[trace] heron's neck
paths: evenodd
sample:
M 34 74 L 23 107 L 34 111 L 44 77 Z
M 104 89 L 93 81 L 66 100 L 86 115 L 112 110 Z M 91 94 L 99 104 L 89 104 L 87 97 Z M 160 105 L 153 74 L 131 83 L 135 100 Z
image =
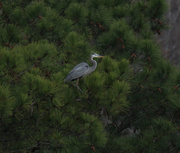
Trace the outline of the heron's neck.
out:
M 96 69 L 97 65 L 97 63 L 94 59 L 93 61 L 93 57 L 90 57 L 90 61 L 94 64 L 93 65 L 91 68 L 91 72 L 92 72 Z

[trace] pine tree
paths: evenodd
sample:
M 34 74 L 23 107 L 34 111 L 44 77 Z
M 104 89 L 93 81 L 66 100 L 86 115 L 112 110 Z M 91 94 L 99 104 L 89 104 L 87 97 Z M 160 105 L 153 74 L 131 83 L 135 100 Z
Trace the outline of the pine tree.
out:
M 180 73 L 179 69 L 171 65 L 162 57 L 160 47 L 155 43 L 154 35 L 160 35 L 162 30 L 167 28 L 165 20 L 163 16 L 168 7 L 164 0 L 148 0 L 144 1 L 124 0 L 88 0 L 84 1 L 76 0 L 41 0 L 37 1 L 25 0 L 2 0 L 0 3 L 0 51 L 0 132 L 1 136 L 0 145 L 0 152 L 42 152 L 83 153 L 97 152 L 100 153 L 113 153 L 118 152 L 122 153 L 157 152 L 176 152 L 180 151 L 180 139 L 179 135 L 180 125 Z M 77 64 L 83 61 L 88 62 L 89 57 L 92 52 L 100 53 L 106 57 L 101 60 L 97 60 L 98 66 L 95 72 L 88 76 L 81 79 L 79 85 L 84 92 L 84 95 L 76 89 L 71 83 L 65 84 L 63 81 L 70 70 Z

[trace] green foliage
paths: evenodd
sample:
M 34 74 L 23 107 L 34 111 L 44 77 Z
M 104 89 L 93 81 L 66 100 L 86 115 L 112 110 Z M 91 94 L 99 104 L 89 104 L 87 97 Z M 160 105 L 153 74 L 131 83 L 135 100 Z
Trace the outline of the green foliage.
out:
M 90 13 L 90 19 L 91 21 L 89 22 L 92 22 L 98 25 L 98 26 L 101 25 L 104 27 L 100 27 L 102 32 L 103 30 L 109 28 L 110 23 L 111 25 L 112 19 L 112 15 L 111 11 L 107 8 L 103 6 L 100 6 L 100 8 L 96 10 L 94 10 L 94 6 Z M 97 13 L 94 13 L 95 12 Z
M 114 7 L 112 11 L 113 12 L 113 16 L 116 18 L 120 18 L 126 16 L 127 14 L 127 10 L 128 10 L 126 5 L 120 6 L 122 5 L 117 5 L 119 6 Z
M 71 3 L 67 9 L 66 9 L 65 13 L 67 16 L 69 18 L 75 21 L 76 22 L 83 24 L 85 24 L 86 18 L 88 14 L 87 10 L 83 5 L 76 3 Z
M 64 19 L 60 18 L 59 20 L 58 18 L 57 26 L 55 28 L 54 32 L 58 38 L 58 39 L 62 39 L 63 38 L 72 31 L 73 27 L 72 29 L 73 25 L 73 21 L 68 19 Z
M 85 41 L 84 37 L 75 32 L 71 32 L 65 37 L 64 41 L 65 51 L 66 56 L 66 60 L 69 61 L 69 59 L 79 59 L 83 56 L 81 55 L 88 55 L 87 52 L 86 47 L 87 49 L 87 45 Z M 73 54 L 74 53 L 76 54 Z
M 12 24 L 8 24 L 6 27 L 5 42 L 14 43 L 18 43 L 18 42 L 20 38 L 19 39 L 20 36 L 19 32 L 20 34 L 20 32 L 18 28 L 17 26 L 16 28 L 16 26 Z
M 29 21 L 34 19 L 40 15 L 45 11 L 44 6 L 43 8 L 44 4 L 43 1 L 33 1 L 31 4 L 26 7 L 26 15 L 29 20 Z
M 150 0 L 148 8 L 147 12 L 148 10 L 149 12 L 147 13 L 152 14 L 149 16 L 154 17 L 155 17 L 155 16 L 159 18 L 167 11 L 167 7 L 168 7 L 166 2 L 163 0 Z
M 9 87 L 6 86 L 2 84 L 0 87 L 0 96 L 1 100 L 0 107 L 0 116 L 2 120 L 6 122 L 6 119 L 10 116 L 12 115 L 13 104 L 14 102 L 14 98 L 11 94 Z
M 121 57 L 126 57 L 127 59 L 127 55 L 129 50 L 134 48 L 135 40 L 136 39 L 133 33 L 133 32 L 124 20 L 120 21 L 115 21 L 111 24 L 110 29 L 109 31 L 105 32 L 101 35 L 100 35 L 98 39 L 99 39 L 100 46 L 106 51 L 103 51 L 107 54 L 109 54 L 114 57 L 119 55 L 118 52 L 122 52 Z
M 180 99 L 180 73 L 178 68 L 175 68 L 162 58 L 160 50 L 158 46 L 153 39 L 155 34 L 161 34 L 161 32 L 166 26 L 163 16 L 167 8 L 167 4 L 162 0 L 137 1 L 131 0 L 88 0 L 84 1 L 76 0 L 44 0 L 34 1 L 28 0 L 24 1 L 20 0 L 2 0 L 0 3 L 0 62 L 0 132 L 1 136 L 0 147 L 0 152 L 39 152 L 86 153 L 95 152 L 99 153 L 132 152 L 136 153 L 143 152 L 178 152 L 180 141 L 179 135 Z M 79 86 L 82 90 L 83 94 L 74 86 L 74 82 L 64 83 L 64 79 L 72 68 L 77 64 L 85 61 L 91 66 L 89 59 L 90 54 L 95 52 L 105 56 L 103 59 L 95 59 L 98 64 L 95 72 L 79 80 Z
M 26 19 L 23 17 L 23 12 L 22 8 L 18 7 L 13 10 L 12 11 L 10 17 L 10 18 L 12 21 L 14 23 L 20 26 L 24 25 L 24 21 L 22 21 Z

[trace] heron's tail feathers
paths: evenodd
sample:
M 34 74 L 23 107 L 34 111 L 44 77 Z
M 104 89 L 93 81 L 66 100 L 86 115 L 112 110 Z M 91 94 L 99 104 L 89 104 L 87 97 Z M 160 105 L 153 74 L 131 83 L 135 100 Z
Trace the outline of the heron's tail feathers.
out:
M 69 82 L 67 78 L 67 76 L 64 80 L 64 82 Z
M 68 75 L 64 80 L 64 82 L 70 82 L 71 80 L 71 79 Z

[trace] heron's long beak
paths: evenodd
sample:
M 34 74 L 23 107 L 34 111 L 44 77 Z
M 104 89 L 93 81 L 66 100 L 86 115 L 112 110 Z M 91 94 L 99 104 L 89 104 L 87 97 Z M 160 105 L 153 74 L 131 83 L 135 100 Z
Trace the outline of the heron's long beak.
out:
M 98 58 L 103 58 L 105 56 L 100 56 L 102 55 L 98 56 Z

